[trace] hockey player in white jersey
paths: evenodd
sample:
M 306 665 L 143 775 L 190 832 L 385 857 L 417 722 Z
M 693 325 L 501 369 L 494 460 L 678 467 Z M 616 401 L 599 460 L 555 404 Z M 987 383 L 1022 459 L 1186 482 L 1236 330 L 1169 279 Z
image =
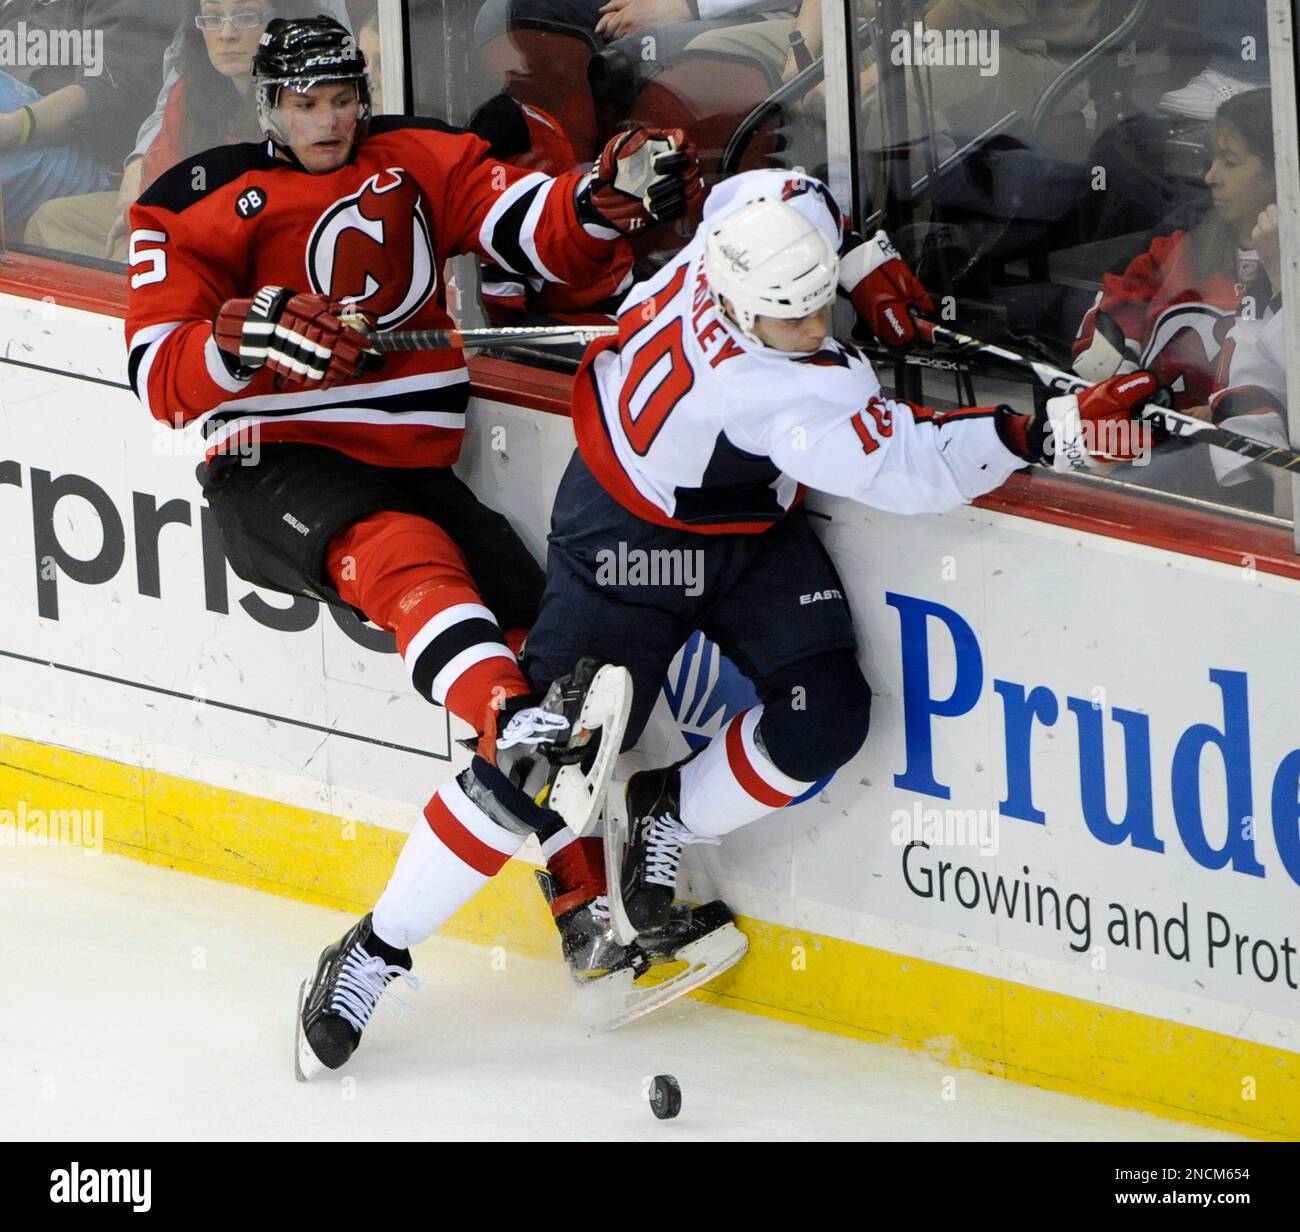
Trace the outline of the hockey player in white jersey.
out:
M 928 298 L 882 232 L 866 243 L 847 231 L 832 197 L 820 181 L 794 172 L 755 171 L 733 177 L 712 190 L 698 234 L 670 264 L 632 290 L 620 309 L 618 335 L 592 346 L 575 381 L 574 419 L 578 448 L 556 494 L 542 610 L 527 643 L 524 669 L 535 683 L 558 677 L 586 654 L 628 667 L 635 685 L 624 749 L 639 738 L 674 654 L 692 632 L 701 629 L 754 683 L 761 704 L 733 718 L 705 749 L 683 763 L 634 774 L 627 785 L 628 842 L 620 868 L 617 838 L 609 843 L 621 895 L 610 894 L 619 935 L 653 936 L 668 920 L 684 845 L 713 842 L 791 801 L 851 759 L 867 735 L 871 694 L 857 661 L 852 619 L 839 577 L 800 505 L 806 486 L 900 514 L 947 511 L 997 487 L 1029 462 L 1048 462 L 1062 470 L 1117 458 L 1118 445 L 1144 446 L 1141 432 L 1099 432 L 1101 420 L 1133 422 L 1130 412 L 1157 389 L 1150 373 L 1129 373 L 1025 416 L 1003 405 L 940 411 L 890 400 L 861 351 L 829 337 L 831 304 L 843 291 L 884 342 L 908 341 L 912 308 L 929 308 Z M 600 562 L 664 552 L 697 554 L 703 565 L 690 588 L 610 578 Z M 1100 440 L 1113 451 L 1102 457 L 1089 447 Z

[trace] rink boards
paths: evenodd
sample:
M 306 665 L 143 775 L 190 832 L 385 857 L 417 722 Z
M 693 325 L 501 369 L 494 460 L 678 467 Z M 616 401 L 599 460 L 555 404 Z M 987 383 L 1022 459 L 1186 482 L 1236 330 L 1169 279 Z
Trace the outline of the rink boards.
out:
M 747 921 L 752 955 L 708 999 L 832 1030 L 924 1048 L 950 1063 L 1252 1133 L 1296 1138 L 1300 1117 L 1300 656 L 1293 634 L 1300 583 L 1241 562 L 1210 561 L 981 508 L 907 520 L 824 498 L 813 503 L 855 611 L 864 668 L 875 692 L 871 737 L 862 753 L 815 796 L 730 837 L 723 848 L 693 850 L 692 889 L 724 896 Z M 56 830 L 55 816 L 102 825 L 103 849 L 348 909 L 368 908 L 433 787 L 464 763 L 452 740 L 467 731 L 413 696 L 389 638 L 314 604 L 254 590 L 228 571 L 194 479 L 198 441 L 151 423 L 126 386 L 120 320 L 3 296 L 0 307 L 8 361 L 0 371 L 0 571 L 7 597 L 0 611 L 0 843 Z M 474 406 L 465 471 L 482 495 L 510 514 L 540 556 L 550 496 L 573 447 L 566 418 L 496 402 Z M 673 666 L 642 747 L 625 768 L 684 754 L 752 700 L 734 669 L 696 639 Z M 509 948 L 552 953 L 554 934 L 526 866 L 516 863 L 455 919 L 449 931 Z

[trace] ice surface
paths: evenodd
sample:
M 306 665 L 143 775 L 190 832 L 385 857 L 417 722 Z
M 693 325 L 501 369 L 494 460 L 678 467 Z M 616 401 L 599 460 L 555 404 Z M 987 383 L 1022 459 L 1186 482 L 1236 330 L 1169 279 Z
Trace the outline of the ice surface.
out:
M 415 1009 L 401 1021 L 379 1012 L 348 1067 L 303 1086 L 292 1078 L 292 1021 L 299 982 L 313 970 L 319 951 L 354 922 L 349 916 L 113 856 L 60 848 L 0 848 L 0 979 L 0 1130 L 7 1139 L 763 1139 L 1213 1139 L 1224 1135 L 944 1066 L 918 1053 L 838 1037 L 686 1000 L 613 1034 L 591 1033 L 574 1010 L 571 985 L 562 965 L 438 937 L 415 949 L 415 969 L 424 989 L 401 994 Z M 645 1081 L 658 1072 L 677 1076 L 684 1108 L 676 1121 L 656 1122 L 643 1095 Z M 944 1099 L 946 1078 L 953 1078 L 955 1098 Z

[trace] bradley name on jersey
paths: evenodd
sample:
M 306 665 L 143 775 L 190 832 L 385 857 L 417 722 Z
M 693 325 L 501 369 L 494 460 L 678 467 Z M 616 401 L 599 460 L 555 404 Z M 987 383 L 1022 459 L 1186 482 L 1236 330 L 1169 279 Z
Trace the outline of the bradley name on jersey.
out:
M 270 142 L 220 147 L 179 164 L 156 182 L 131 210 L 130 295 L 127 328 L 130 382 L 153 416 L 175 427 L 201 422 L 210 455 L 239 452 L 246 441 L 316 443 L 384 467 L 451 466 L 460 451 L 469 378 L 460 352 L 448 350 L 392 353 L 383 370 L 335 388 L 281 391 L 269 369 L 244 380 L 231 374 L 213 342 L 212 322 L 222 303 L 271 284 L 353 304 L 384 328 L 440 329 L 452 327 L 440 270 L 450 256 L 474 252 L 524 278 L 594 286 L 611 279 L 612 232 L 579 220 L 574 198 L 578 172 L 552 178 L 495 160 L 482 140 L 433 120 L 380 116 L 347 165 L 319 176 L 277 157 Z

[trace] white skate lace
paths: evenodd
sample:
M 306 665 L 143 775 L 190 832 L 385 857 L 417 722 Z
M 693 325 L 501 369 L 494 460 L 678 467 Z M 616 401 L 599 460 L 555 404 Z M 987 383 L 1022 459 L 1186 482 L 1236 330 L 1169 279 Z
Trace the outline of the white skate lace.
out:
M 421 987 L 421 981 L 404 968 L 386 963 L 382 958 L 369 956 L 362 948 L 358 948 L 345 958 L 331 1001 L 331 1011 L 340 1015 L 358 1032 L 362 1032 L 380 999 L 386 1000 L 391 1015 L 399 1018 L 412 1007 L 394 994 L 386 991 L 388 980 L 399 975 L 413 991 Z
M 678 870 L 683 846 L 692 844 L 720 845 L 721 839 L 717 837 L 699 835 L 692 831 L 683 823 L 670 814 L 666 814 L 656 820 L 651 834 L 646 842 L 645 883 L 663 886 L 675 890 Z
M 521 710 L 512 716 L 497 740 L 497 748 L 505 750 L 521 744 L 537 745 L 553 741 L 560 732 L 568 728 L 570 722 L 562 716 L 538 706 Z
M 608 921 L 610 917 L 610 910 L 607 896 L 601 895 L 592 900 L 588 906 L 589 911 L 593 918 L 602 921 Z

